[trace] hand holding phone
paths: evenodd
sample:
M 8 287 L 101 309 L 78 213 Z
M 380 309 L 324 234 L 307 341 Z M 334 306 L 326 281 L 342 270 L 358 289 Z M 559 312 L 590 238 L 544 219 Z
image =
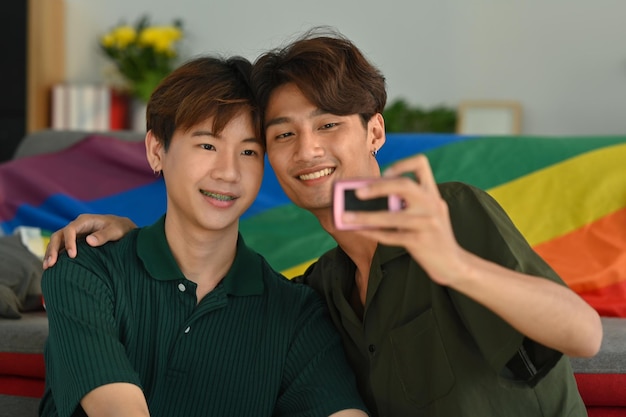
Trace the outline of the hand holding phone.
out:
M 342 220 L 343 212 L 348 211 L 398 211 L 402 209 L 402 201 L 399 196 L 393 195 L 369 199 L 359 199 L 356 195 L 355 190 L 365 186 L 374 181 L 383 181 L 386 179 L 378 178 L 341 180 L 334 183 L 333 196 L 333 216 L 335 227 L 339 230 L 355 230 L 371 228 L 367 226 L 354 224 L 345 224 Z

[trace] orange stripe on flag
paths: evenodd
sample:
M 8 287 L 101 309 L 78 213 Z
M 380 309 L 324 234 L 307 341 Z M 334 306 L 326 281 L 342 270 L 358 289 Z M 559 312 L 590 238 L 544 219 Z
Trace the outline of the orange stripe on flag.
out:
M 534 248 L 555 270 L 572 289 L 578 293 L 600 289 L 618 283 L 626 282 L 626 208 L 617 211 L 572 232 L 536 246 Z

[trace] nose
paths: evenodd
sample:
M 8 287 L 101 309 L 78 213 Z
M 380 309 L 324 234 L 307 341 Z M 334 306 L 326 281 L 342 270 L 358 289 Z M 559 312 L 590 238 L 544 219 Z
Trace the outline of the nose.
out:
M 320 137 L 313 132 L 305 132 L 300 134 L 297 142 L 297 146 L 296 150 L 295 155 L 296 160 L 302 160 L 304 161 L 314 159 L 323 156 L 324 152 L 323 144 Z
M 228 182 L 237 182 L 240 178 L 240 171 L 238 155 L 230 154 L 222 154 L 220 155 L 216 155 L 211 171 L 211 178 Z

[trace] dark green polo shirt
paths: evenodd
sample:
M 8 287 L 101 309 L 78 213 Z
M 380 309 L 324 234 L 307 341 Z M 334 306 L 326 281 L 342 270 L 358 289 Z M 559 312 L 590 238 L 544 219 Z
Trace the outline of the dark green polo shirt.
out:
M 489 310 L 460 293 L 434 283 L 403 248 L 379 246 L 372 261 L 363 319 L 358 318 L 349 302 L 354 285 L 355 265 L 340 248 L 329 251 L 307 270 L 304 280 L 322 293 L 328 303 L 333 321 L 340 330 L 348 357 L 356 373 L 360 391 L 373 415 L 389 417 L 427 416 L 431 417 L 546 416 L 586 416 L 585 408 L 579 395 L 568 359 L 560 353 L 529 340 Z M 530 247 L 498 204 L 486 193 L 460 183 L 440 184 L 441 194 L 448 204 L 455 235 L 460 245 L 481 257 L 513 269 L 561 283 L 560 278 Z
M 220 284 L 197 304 L 195 293 L 196 285 L 183 276 L 170 251 L 164 235 L 164 219 L 151 226 L 133 231 L 121 240 L 96 249 L 80 243 L 76 259 L 61 256 L 57 265 L 45 271 L 42 284 L 50 323 L 49 338 L 45 349 L 46 369 L 46 389 L 41 406 L 43 416 L 69 416 L 80 407 L 81 398 L 96 387 L 112 382 L 128 382 L 140 386 L 144 391 L 152 416 L 269 416 L 278 415 L 325 416 L 346 408 L 365 408 L 356 390 L 354 375 L 346 362 L 340 339 L 328 316 L 324 303 L 311 288 L 291 282 L 270 268 L 262 257 L 247 247 L 240 235 L 234 265 Z

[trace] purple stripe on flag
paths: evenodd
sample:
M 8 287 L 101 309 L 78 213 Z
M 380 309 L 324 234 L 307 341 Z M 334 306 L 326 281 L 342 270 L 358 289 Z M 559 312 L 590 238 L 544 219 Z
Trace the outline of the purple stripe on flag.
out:
M 69 195 L 79 200 L 94 200 L 154 182 L 155 178 L 146 159 L 144 142 L 125 141 L 111 137 L 99 135 L 91 135 L 69 148 L 58 152 L 14 160 L 0 165 L 0 221 L 10 220 L 14 216 L 20 205 L 27 204 L 34 206 L 40 205 L 52 195 L 59 194 Z

